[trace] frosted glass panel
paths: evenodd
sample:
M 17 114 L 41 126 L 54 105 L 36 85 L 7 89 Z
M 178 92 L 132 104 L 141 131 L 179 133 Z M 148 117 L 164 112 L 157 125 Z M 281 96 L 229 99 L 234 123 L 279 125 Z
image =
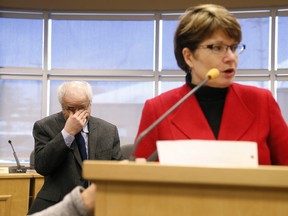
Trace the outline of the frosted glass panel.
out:
M 277 62 L 278 60 L 277 68 L 279 69 L 283 69 L 288 68 L 288 41 L 287 37 L 288 31 L 288 17 L 279 17 L 278 20 L 278 57 Z
M 43 21 L 34 19 L 22 19 L 4 18 L 0 18 L 0 67 L 23 67 L 42 68 L 42 55 L 43 33 Z
M 0 117 L 0 159 L 4 158 L 8 160 L 14 160 L 13 153 L 12 149 L 8 143 L 8 140 L 11 140 L 15 150 L 20 160 L 29 158 L 30 153 L 34 148 L 34 140 L 32 136 L 32 131 L 33 125 L 35 121 L 41 118 L 41 103 L 42 93 L 41 91 L 42 85 L 40 81 L 21 80 L 0 80 L 0 96 L 1 100 Z
M 266 18 L 244 18 L 238 19 L 241 25 L 243 37 L 242 38 L 242 43 L 246 45 L 245 51 L 239 55 L 239 60 L 238 69 L 268 69 L 269 63 L 268 56 L 269 58 L 269 34 L 270 18 L 268 17 Z
M 75 20 L 52 20 L 52 69 L 58 69 L 122 69 L 120 70 L 128 69 L 153 70 L 154 36 L 154 21 L 115 21 Z
M 162 65 L 161 70 L 180 70 L 180 69 L 177 64 L 174 54 L 174 41 L 173 43 L 174 38 L 174 34 L 176 30 L 177 26 L 179 22 L 178 20 L 163 20 L 162 23 L 162 32 L 163 30 L 162 37 Z

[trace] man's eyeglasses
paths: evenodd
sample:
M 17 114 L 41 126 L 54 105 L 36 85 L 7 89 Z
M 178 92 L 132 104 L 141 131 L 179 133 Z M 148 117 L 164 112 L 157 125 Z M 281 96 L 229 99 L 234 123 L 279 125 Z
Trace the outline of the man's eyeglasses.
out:
M 75 107 L 69 107 L 71 106 L 63 107 L 64 110 L 70 111 L 74 113 L 79 110 L 87 110 L 91 104 L 90 102 L 88 105 L 83 105 Z
M 217 55 L 223 55 L 227 53 L 229 47 L 233 53 L 241 54 L 245 49 L 247 47 L 243 44 L 226 45 L 222 44 L 216 45 L 218 44 L 211 44 L 209 45 L 200 45 L 199 48 L 202 48 L 211 50 L 212 52 L 213 53 Z

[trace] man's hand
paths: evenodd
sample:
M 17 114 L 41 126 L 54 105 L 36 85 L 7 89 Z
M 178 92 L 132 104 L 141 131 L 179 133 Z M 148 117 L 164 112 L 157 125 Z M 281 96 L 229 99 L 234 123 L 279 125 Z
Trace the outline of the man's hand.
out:
M 75 136 L 83 127 L 87 121 L 88 119 L 88 111 L 86 110 L 78 110 L 74 113 L 70 111 L 68 119 L 66 121 L 64 128 L 64 130 L 72 136 Z
M 89 213 L 93 213 L 95 209 L 95 204 L 96 190 L 96 186 L 93 182 L 88 188 L 84 190 L 81 194 L 84 204 L 87 209 Z

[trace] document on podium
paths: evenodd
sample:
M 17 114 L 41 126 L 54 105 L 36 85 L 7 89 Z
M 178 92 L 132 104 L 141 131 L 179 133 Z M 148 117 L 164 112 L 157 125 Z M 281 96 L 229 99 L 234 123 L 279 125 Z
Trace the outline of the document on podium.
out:
M 187 165 L 191 166 L 222 167 L 258 167 L 258 158 L 257 143 L 248 141 L 236 141 L 202 140 L 172 140 L 170 141 L 157 141 L 157 148 L 159 160 L 160 164 L 171 165 Z

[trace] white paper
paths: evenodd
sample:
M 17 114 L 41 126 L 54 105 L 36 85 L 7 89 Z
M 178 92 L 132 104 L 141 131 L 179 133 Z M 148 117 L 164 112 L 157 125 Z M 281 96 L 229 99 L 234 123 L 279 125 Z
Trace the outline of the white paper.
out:
M 256 142 L 242 141 L 226 141 L 204 140 L 174 140 L 172 141 L 157 141 L 157 148 L 159 160 L 160 164 L 173 165 L 185 165 L 196 166 L 231 167 L 258 167 L 258 159 L 257 146 Z
M 5 174 L 9 173 L 9 168 L 7 167 L 0 167 L 0 172 L 1 174 Z

